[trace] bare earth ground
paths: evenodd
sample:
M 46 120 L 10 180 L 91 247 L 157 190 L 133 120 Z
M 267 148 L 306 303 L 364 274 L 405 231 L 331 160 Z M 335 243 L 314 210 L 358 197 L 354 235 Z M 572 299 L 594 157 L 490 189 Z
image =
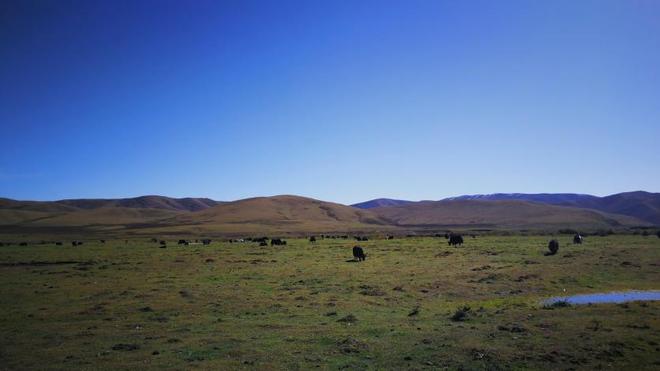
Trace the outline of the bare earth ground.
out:
M 571 246 L 567 237 L 560 238 L 561 247 L 557 256 L 543 256 L 549 236 L 469 237 L 462 248 L 449 248 L 443 238 L 407 238 L 361 242 L 368 256 L 364 263 L 351 262 L 352 240 L 290 240 L 286 247 L 258 247 L 255 243 L 234 244 L 215 242 L 210 246 L 177 247 L 171 242 L 166 250 L 146 241 L 110 241 L 104 245 L 89 241 L 80 247 L 47 245 L 0 247 L 0 369 L 254 369 L 403 369 L 656 369 L 660 368 L 660 302 L 542 308 L 540 301 L 549 296 L 631 289 L 660 289 L 660 239 L 654 237 L 618 236 L 589 237 L 583 246 Z M 458 307 L 470 307 L 462 321 L 451 320 Z

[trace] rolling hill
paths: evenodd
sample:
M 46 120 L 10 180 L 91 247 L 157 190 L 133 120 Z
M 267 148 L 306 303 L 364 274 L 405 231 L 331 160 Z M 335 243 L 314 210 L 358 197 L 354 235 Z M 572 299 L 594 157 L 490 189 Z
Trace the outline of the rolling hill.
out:
M 643 192 L 631 192 L 605 197 L 570 194 L 507 194 L 464 196 L 440 201 L 426 201 L 416 202 L 387 199 L 377 199 L 358 204 L 354 207 L 308 198 L 288 195 L 252 198 L 229 202 L 219 202 L 204 198 L 173 198 L 158 196 L 147 196 L 123 199 L 81 199 L 54 201 L 19 201 L 0 198 L 0 234 L 75 233 L 79 235 L 102 233 L 137 235 L 157 234 L 164 235 L 186 234 L 227 235 L 288 234 L 384 232 L 401 232 L 418 229 L 476 228 L 499 229 L 554 229 L 567 228 L 589 230 L 655 225 L 660 225 L 658 194 Z
M 74 207 L 80 209 L 96 209 L 106 207 L 136 208 L 139 209 L 156 209 L 176 211 L 197 211 L 207 209 L 223 202 L 216 201 L 206 198 L 173 198 L 149 195 L 140 197 L 119 199 L 75 199 L 55 201 L 58 205 L 64 205 Z
M 645 225 L 643 221 L 628 216 L 608 214 L 592 210 L 521 201 L 459 200 L 446 200 L 444 201 L 425 201 L 399 206 L 382 207 L 371 209 L 374 213 L 392 222 L 401 227 L 458 227 L 493 228 L 501 227 L 508 228 L 542 229 L 549 228 L 573 228 L 580 229 L 609 228 L 626 226 Z
M 77 199 L 54 201 L 22 201 L 0 198 L 0 225 L 14 225 L 34 228 L 40 226 L 58 227 L 113 226 L 156 222 L 170 218 L 182 212 L 190 212 L 202 210 L 223 203 L 205 198 L 182 198 L 178 199 L 160 196 L 142 196 L 142 197 L 118 199 Z
M 218 202 L 207 199 L 174 199 L 158 196 L 146 196 L 133 199 L 116 199 L 68 200 L 47 202 L 0 200 L 0 226 L 5 226 L 4 230 L 27 231 L 33 232 L 41 229 L 56 232 L 60 230 L 67 233 L 73 230 L 89 233 L 120 232 L 131 234 L 190 234 L 203 233 L 208 235 L 223 234 L 228 235 L 276 233 L 346 232 L 350 231 L 387 230 L 393 228 L 387 221 L 368 211 L 347 206 L 298 196 L 281 196 L 252 198 L 231 202 Z
M 490 201 L 513 200 L 538 202 L 548 204 L 583 208 L 597 210 L 608 213 L 631 216 L 655 225 L 660 225 L 660 193 L 653 193 L 640 191 L 615 194 L 603 197 L 579 194 L 528 194 L 514 193 L 510 194 L 468 195 L 444 199 L 447 200 L 481 200 Z
M 221 204 L 199 212 L 182 214 L 168 222 L 174 227 L 181 226 L 199 231 L 227 233 L 285 233 L 308 232 L 359 231 L 391 228 L 388 222 L 371 212 L 335 203 L 327 202 L 309 198 L 287 195 L 280 196 L 252 198 Z

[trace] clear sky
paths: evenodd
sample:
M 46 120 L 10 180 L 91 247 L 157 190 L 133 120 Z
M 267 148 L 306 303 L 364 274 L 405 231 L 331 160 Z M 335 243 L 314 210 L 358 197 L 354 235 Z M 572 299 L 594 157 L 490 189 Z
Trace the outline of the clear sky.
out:
M 601 195 L 634 190 L 660 191 L 660 0 L 449 1 L 282 1 L 134 1 L 7 0 L 0 2 L 0 197 L 42 200 L 69 198 L 128 197 L 149 194 L 229 200 L 262 195 L 295 194 L 348 204 L 373 198 L 436 199 L 463 194 L 506 192 L 574 192 Z

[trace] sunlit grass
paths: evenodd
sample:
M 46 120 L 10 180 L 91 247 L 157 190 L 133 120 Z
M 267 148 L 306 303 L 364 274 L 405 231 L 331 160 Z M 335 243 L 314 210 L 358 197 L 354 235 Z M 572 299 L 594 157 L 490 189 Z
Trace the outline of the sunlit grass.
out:
M 463 248 L 448 247 L 443 238 L 406 238 L 360 242 L 368 256 L 364 263 L 351 262 L 353 240 L 320 240 L 313 245 L 305 239 L 289 240 L 287 247 L 259 247 L 252 243 L 234 244 L 215 242 L 210 246 L 169 246 L 166 250 L 146 241 L 110 241 L 104 245 L 90 241 L 80 247 L 45 245 L 0 248 L 0 331 L 0 355 L 6 368 L 14 369 L 69 369 L 202 368 L 206 369 L 265 368 L 442 368 L 593 368 L 610 364 L 619 368 L 654 368 L 660 341 L 660 304 L 655 302 L 544 309 L 539 302 L 549 296 L 627 289 L 660 289 L 660 238 L 633 236 L 589 237 L 583 246 L 569 245 L 569 237 L 560 237 L 561 248 L 556 256 L 543 256 L 549 236 L 487 236 L 467 239 Z M 452 321 L 451 316 L 464 305 L 470 308 L 463 321 Z M 46 263 L 77 261 L 73 264 L 29 265 L 37 261 Z

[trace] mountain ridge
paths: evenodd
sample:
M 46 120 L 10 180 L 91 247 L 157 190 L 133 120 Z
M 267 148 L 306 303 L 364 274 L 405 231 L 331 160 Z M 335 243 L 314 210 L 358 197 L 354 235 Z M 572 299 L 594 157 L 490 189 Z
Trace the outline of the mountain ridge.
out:
M 509 228 L 538 229 L 562 229 L 566 228 L 587 229 L 603 229 L 647 225 L 645 222 L 629 216 L 604 213 L 600 211 L 516 200 L 442 200 L 438 201 L 425 201 L 399 206 L 383 207 L 370 209 L 376 214 L 393 222 L 397 225 L 403 227 L 425 226 L 448 227 L 452 226 L 490 228 L 500 227 Z
M 377 207 L 392 206 L 398 206 L 413 203 L 414 201 L 401 200 L 397 199 L 383 198 L 379 198 L 375 199 L 349 205 L 360 209 L 368 209 Z
M 618 214 L 633 217 L 655 225 L 660 225 L 660 193 L 655 193 L 643 191 L 633 191 L 604 196 L 596 196 L 587 194 L 571 193 L 501 193 L 464 195 L 445 198 L 437 201 L 477 200 L 488 201 L 501 201 L 514 200 L 540 203 L 552 205 L 571 207 L 595 210 L 611 214 Z M 367 210 L 379 207 L 391 207 L 427 201 L 415 201 L 397 200 L 401 204 L 369 204 L 373 200 L 353 205 L 360 205 Z
M 513 193 L 499 193 L 487 195 L 466 195 L 455 197 L 447 198 L 444 200 L 466 200 L 470 199 L 489 200 L 516 200 L 537 202 L 554 205 L 574 207 L 597 210 L 608 213 L 631 216 L 656 225 L 660 225 L 660 193 L 655 193 L 643 191 L 634 191 L 630 192 L 624 192 L 602 197 L 584 194 L 561 193 L 557 194 L 545 193 L 535 194 Z
M 73 211 L 77 209 L 95 209 L 104 207 L 146 208 L 185 211 L 198 211 L 222 203 L 222 201 L 217 201 L 207 198 L 195 198 L 191 197 L 177 198 L 155 195 L 147 195 L 138 197 L 124 198 L 103 198 L 81 199 L 66 199 L 51 201 L 45 201 L 15 200 L 7 198 L 0 198 L 0 209 L 17 209 L 39 211 L 44 211 L 45 208 L 52 210 L 63 211 Z
M 631 192 L 599 198 L 595 196 L 574 194 L 505 194 L 460 196 L 438 201 L 411 201 L 387 199 L 375 199 L 362 204 L 362 208 L 293 195 L 284 195 L 250 198 L 227 202 L 222 202 L 204 198 L 172 198 L 161 196 L 145 196 L 123 199 L 73 199 L 54 201 L 22 201 L 0 198 L 0 226 L 2 230 L 17 233 L 52 230 L 74 230 L 83 233 L 121 232 L 131 234 L 254 234 L 269 233 L 284 234 L 297 233 L 301 234 L 333 232 L 387 232 L 437 228 L 487 228 L 556 230 L 560 228 L 577 228 L 585 230 L 640 227 L 660 224 L 660 195 L 647 192 Z

